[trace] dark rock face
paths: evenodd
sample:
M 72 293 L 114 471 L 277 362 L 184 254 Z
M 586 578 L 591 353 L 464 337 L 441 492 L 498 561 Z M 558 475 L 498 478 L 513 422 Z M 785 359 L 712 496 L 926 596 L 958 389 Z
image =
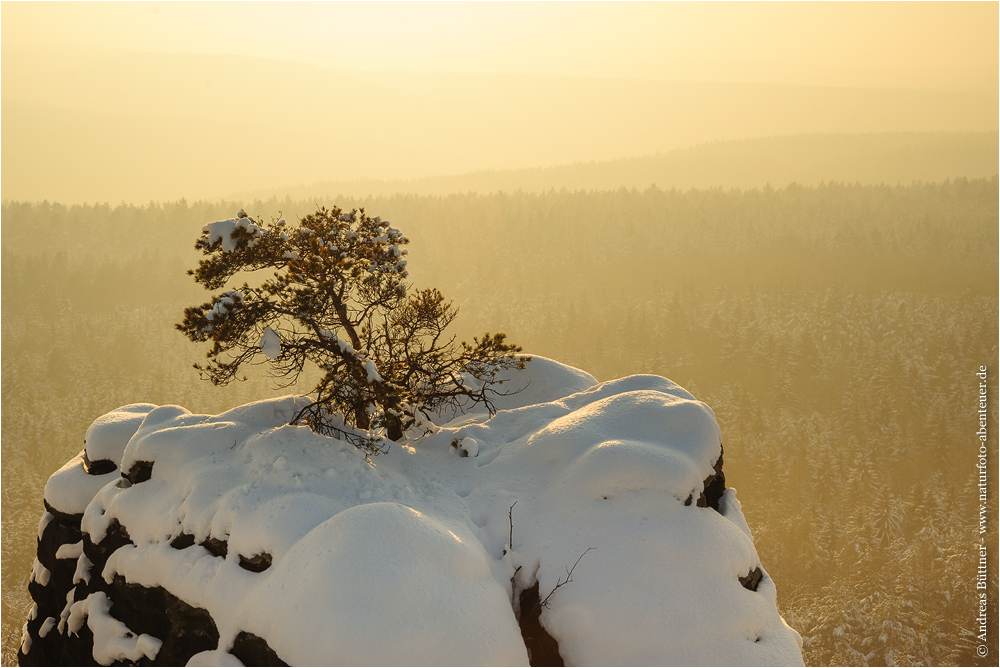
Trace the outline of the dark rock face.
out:
M 750 570 L 746 576 L 739 577 L 740 584 L 748 590 L 756 592 L 760 583 L 763 578 L 763 572 L 759 566 Z
M 268 569 L 272 563 L 272 556 L 268 553 L 264 552 L 249 558 L 239 555 L 239 564 L 241 568 L 249 571 L 258 573 Z
M 544 629 L 540 622 L 540 616 L 542 608 L 539 590 L 539 584 L 536 580 L 531 587 L 522 591 L 519 597 L 519 605 L 517 617 L 531 666 L 565 666 L 564 662 L 559 652 L 558 642 Z
M 714 466 L 714 473 L 708 476 L 705 480 L 703 486 L 703 490 L 696 504 L 699 507 L 707 507 L 721 512 L 719 505 L 722 496 L 726 488 L 725 475 L 723 471 L 723 463 L 724 449 L 720 443 L 720 454 Z
M 140 658 L 134 665 L 184 665 L 195 653 L 218 648 L 219 632 L 207 611 L 191 607 L 161 587 L 149 588 L 127 582 L 118 575 L 109 584 L 99 576 L 110 555 L 123 546 L 131 543 L 127 529 L 114 519 L 103 540 L 95 544 L 80 528 L 81 517 L 52 513 L 53 518 L 45 528 L 38 544 L 39 561 L 50 573 L 45 585 L 37 580 L 30 583 L 29 592 L 36 603 L 38 613 L 28 623 L 29 644 L 23 645 L 18 657 L 20 665 L 98 665 L 93 656 L 94 637 L 86 622 L 74 634 L 65 622 L 71 604 L 87 599 L 92 593 L 103 592 L 111 602 L 110 615 L 125 624 L 135 637 L 146 634 L 163 641 L 155 660 Z M 78 558 L 56 558 L 61 550 L 79 544 L 85 573 L 80 573 Z
M 725 475 L 722 469 L 724 452 L 723 446 L 720 443 L 720 454 L 714 465 L 714 472 L 707 477 L 703 483 L 703 489 L 695 505 L 698 507 L 707 507 L 715 510 L 721 512 L 719 505 L 723 494 L 726 488 Z M 684 506 L 691 506 L 694 497 L 689 496 L 686 500 Z
M 215 557 L 225 558 L 228 554 L 228 542 L 210 536 L 200 545 Z
M 241 661 L 245 666 L 289 666 L 286 662 L 282 661 L 264 639 L 242 630 L 237 636 L 230 653 Z
M 133 544 L 126 529 L 116 520 L 112 520 L 103 540 L 96 544 L 91 541 L 88 535 L 84 535 L 83 549 L 84 553 L 93 565 L 90 570 L 91 574 L 98 577 L 103 570 L 110 555 L 125 545 Z
M 123 546 L 132 544 L 128 530 L 116 519 L 111 522 L 104 538 L 96 544 L 81 528 L 82 514 L 65 513 L 45 502 L 47 516 L 37 546 L 38 562 L 28 588 L 35 605 L 26 626 L 18 661 L 21 666 L 100 666 L 94 657 L 95 637 L 86 620 L 73 632 L 68 622 L 72 605 L 100 592 L 110 600 L 109 615 L 128 627 L 127 637 L 150 636 L 162 642 L 153 660 L 143 656 L 133 661 L 115 661 L 112 665 L 184 665 L 199 652 L 219 649 L 220 635 L 215 622 L 207 610 L 191 606 L 162 587 L 148 587 L 128 582 L 119 574 L 108 583 L 100 576 L 110 556 Z M 246 632 L 240 632 L 230 652 L 248 666 L 286 666 L 264 639 Z M 136 485 L 150 478 L 152 462 L 138 462 L 118 483 Z M 271 566 L 271 554 L 263 553 L 247 558 L 240 556 L 240 565 L 253 572 L 261 572 Z M 227 541 L 210 537 L 200 545 L 217 557 L 225 558 L 228 552 Z M 81 465 L 90 476 L 110 473 L 104 461 L 90 462 L 85 458 Z M 195 536 L 181 533 L 169 543 L 176 549 L 185 549 L 195 544 Z
M 28 643 L 23 643 L 18 655 L 19 665 L 97 665 L 90 654 L 93 640 L 89 629 L 85 625 L 77 636 L 61 635 L 54 626 L 60 618 L 60 613 L 67 605 L 67 594 L 74 591 L 73 578 L 77 563 L 76 559 L 57 559 L 56 555 L 61 547 L 76 545 L 82 540 L 80 528 L 81 515 L 70 515 L 54 511 L 46 503 L 46 508 L 51 518 L 45 526 L 38 541 L 37 556 L 40 563 L 49 573 L 48 581 L 44 583 L 33 577 L 28 586 L 29 593 L 34 601 L 33 615 L 26 624 Z M 77 601 L 75 592 L 69 600 Z
M 91 461 L 88 456 L 85 449 L 83 457 L 83 464 L 86 472 L 90 475 L 102 475 L 113 472 L 118 467 L 113 461 L 106 459 Z
M 171 547 L 178 550 L 187 548 L 195 544 L 195 538 L 193 534 L 181 533 L 170 542 Z
M 110 613 L 137 634 L 148 634 L 163 641 L 156 663 L 162 665 L 162 659 L 168 656 L 185 663 L 198 652 L 217 649 L 219 641 L 219 633 L 214 621 L 206 610 L 190 606 L 161 587 L 148 588 L 140 585 L 127 583 L 123 577 L 119 575 L 114 578 L 111 587 L 115 594 Z
M 136 461 L 127 472 L 123 472 L 122 476 L 132 484 L 138 484 L 147 481 L 151 478 L 153 466 L 153 462 L 147 461 Z

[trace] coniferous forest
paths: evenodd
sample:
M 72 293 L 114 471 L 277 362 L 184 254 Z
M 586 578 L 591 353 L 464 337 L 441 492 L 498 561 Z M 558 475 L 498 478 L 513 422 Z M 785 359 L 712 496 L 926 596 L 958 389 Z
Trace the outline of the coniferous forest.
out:
M 459 307 L 458 335 L 503 331 L 527 351 L 577 366 L 604 380 L 637 373 L 661 374 L 681 384 L 714 409 L 722 427 L 727 483 L 737 489 L 763 563 L 777 584 L 780 611 L 803 638 L 807 665 L 969 665 L 976 660 L 976 578 L 979 516 L 976 419 L 980 365 L 998 374 L 998 179 L 983 179 L 887 186 L 836 184 L 743 190 L 634 190 L 392 196 L 68 206 L 46 203 L 3 202 L 2 290 L 3 662 L 11 664 L 29 602 L 26 590 L 46 477 L 81 449 L 86 428 L 98 415 L 132 402 L 174 403 L 196 412 L 215 412 L 278 392 L 264 373 L 226 388 L 213 388 L 191 368 L 205 353 L 174 329 L 185 306 L 205 300 L 205 293 L 185 272 L 198 262 L 193 245 L 203 225 L 245 211 L 262 219 L 301 217 L 321 206 L 361 207 L 391 221 L 411 239 L 409 269 L 415 287 L 437 287 Z M 996 488 L 989 496 L 990 592 L 997 592 Z M 996 397 L 991 396 L 990 434 L 997 434 Z M 997 598 L 991 595 L 988 619 L 998 619 Z M 991 471 L 997 462 L 996 437 L 990 439 Z M 990 635 L 989 656 L 997 656 L 997 638 Z

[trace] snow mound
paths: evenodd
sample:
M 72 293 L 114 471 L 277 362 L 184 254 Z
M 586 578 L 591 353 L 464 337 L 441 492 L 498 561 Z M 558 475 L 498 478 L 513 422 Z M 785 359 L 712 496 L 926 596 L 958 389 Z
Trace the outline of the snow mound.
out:
M 316 527 L 287 553 L 273 575 L 247 598 L 239 624 L 267 638 L 309 638 L 310 642 L 287 648 L 296 664 L 326 665 L 333 659 L 342 665 L 414 665 L 446 663 L 450 665 L 520 665 L 528 660 L 506 592 L 493 581 L 489 555 L 467 530 L 464 540 L 441 522 L 410 507 L 396 503 L 378 502 L 350 507 Z M 299 602 L 304 609 L 289 615 L 273 615 L 274 604 Z M 362 601 L 381 602 L 373 606 Z M 336 622 L 331 624 L 330 609 Z
M 102 475 L 89 475 L 84 468 L 84 452 L 82 452 L 68 462 L 49 478 L 44 488 L 44 499 L 50 508 L 67 515 L 78 515 L 84 513 L 88 505 L 97 493 L 108 484 L 115 482 L 120 478 L 116 469 Z
M 87 438 L 98 437 L 101 453 L 117 452 L 121 475 L 87 476 L 78 457 L 54 475 L 45 496 L 55 510 L 84 512 L 81 528 L 92 543 L 101 543 L 117 521 L 129 537 L 91 577 L 165 589 L 185 603 L 209 612 L 219 631 L 218 649 L 194 655 L 190 665 L 229 661 L 239 634 L 253 634 L 288 664 L 425 665 L 527 664 L 529 658 L 519 625 L 521 593 L 537 585 L 541 600 L 551 593 L 539 619 L 568 664 L 802 665 L 800 638 L 778 615 L 774 584 L 762 569 L 734 490 L 726 490 L 717 509 L 694 505 L 721 454 L 721 436 L 712 410 L 671 381 L 653 376 L 636 376 L 599 384 L 588 374 L 537 356 L 524 371 L 511 373 L 510 387 L 523 390 L 497 401 L 498 412 L 457 415 L 431 435 L 398 443 L 370 462 L 353 446 L 286 423 L 309 400 L 291 396 L 248 404 L 215 416 L 197 415 L 175 406 L 132 405 L 98 419 Z M 763 575 L 755 592 L 740 582 L 756 569 Z
M 597 385 L 597 381 L 591 374 L 547 358 L 533 355 L 523 371 L 509 370 L 506 377 L 501 378 L 506 384 L 507 389 L 499 388 L 508 395 L 498 398 L 495 402 L 497 409 L 506 410 L 558 400 L 572 394 L 586 390 Z
M 153 404 L 142 403 L 127 405 L 98 418 L 87 431 L 85 438 L 85 450 L 90 461 L 94 462 L 107 460 L 117 464 L 129 440 L 139 427 L 147 413 L 157 407 Z
M 532 355 L 524 370 L 509 369 L 497 378 L 503 383 L 494 387 L 501 394 L 493 399 L 494 409 L 499 410 L 510 410 L 527 406 L 555 401 L 596 386 L 598 382 L 591 374 L 544 357 Z M 463 398 L 458 409 L 450 408 L 432 416 L 434 424 L 442 424 L 461 418 L 467 422 L 483 421 L 489 417 L 489 411 L 480 404 L 472 404 Z M 465 383 L 477 390 L 483 385 L 473 378 L 466 378 Z

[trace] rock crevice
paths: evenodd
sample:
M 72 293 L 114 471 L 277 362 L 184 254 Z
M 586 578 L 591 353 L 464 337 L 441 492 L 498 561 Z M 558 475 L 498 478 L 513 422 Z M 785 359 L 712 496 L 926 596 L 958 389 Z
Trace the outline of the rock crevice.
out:
M 564 662 L 560 654 L 558 643 L 541 624 L 540 619 L 542 608 L 538 580 L 533 585 L 521 591 L 517 597 L 518 603 L 516 615 L 531 666 L 565 666 Z

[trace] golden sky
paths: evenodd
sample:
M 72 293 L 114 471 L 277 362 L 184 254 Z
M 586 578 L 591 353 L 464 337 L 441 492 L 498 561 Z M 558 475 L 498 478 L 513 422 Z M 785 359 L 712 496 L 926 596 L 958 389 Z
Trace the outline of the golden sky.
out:
M 7 3 L 3 5 L 3 49 L 68 46 L 173 53 L 232 54 L 294 61 L 342 70 L 428 72 L 482 72 L 640 78 L 671 81 L 733 81 L 843 86 L 938 87 L 966 86 L 996 88 L 998 67 L 997 4 L 992 2 L 778 3 L 675 2 L 611 3 L 350 3 L 195 2 L 139 3 Z
M 323 3 L 174 3 L 2 3 L 3 197 L 77 200 L 217 196 L 252 187 L 347 178 L 407 178 L 480 169 L 530 167 L 649 154 L 699 142 L 802 132 L 881 132 L 897 130 L 995 130 L 998 62 L 998 3 Z

